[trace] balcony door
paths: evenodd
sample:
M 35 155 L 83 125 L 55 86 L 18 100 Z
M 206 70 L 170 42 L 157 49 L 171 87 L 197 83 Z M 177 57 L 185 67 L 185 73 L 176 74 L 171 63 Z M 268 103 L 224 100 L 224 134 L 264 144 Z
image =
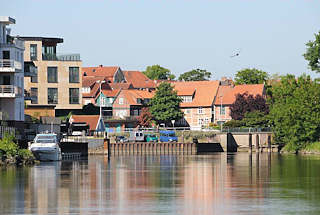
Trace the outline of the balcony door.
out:
M 10 76 L 8 75 L 4 75 L 3 78 L 3 85 L 10 85 L 11 84 L 10 81 Z
M 10 51 L 3 51 L 3 59 L 9 60 L 10 58 Z

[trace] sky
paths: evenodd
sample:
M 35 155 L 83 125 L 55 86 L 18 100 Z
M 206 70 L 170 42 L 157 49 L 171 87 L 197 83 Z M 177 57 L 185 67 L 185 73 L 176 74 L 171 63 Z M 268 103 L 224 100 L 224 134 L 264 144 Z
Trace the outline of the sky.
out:
M 28 36 L 59 37 L 64 38 L 64 43 L 58 45 L 57 52 L 64 53 L 80 53 L 83 66 L 120 66 L 122 70 L 144 70 L 147 66 L 157 64 L 169 69 L 177 76 L 193 69 L 205 69 L 213 74 L 211 79 L 219 79 L 224 76 L 234 78 L 237 71 L 246 68 L 255 68 L 263 70 L 271 74 L 289 74 L 300 75 L 304 73 L 308 74 L 315 78 L 320 76 L 308 68 L 307 62 L 302 55 L 306 50 L 305 44 L 310 40 L 314 40 L 314 34 L 320 31 L 320 0 L 314 0 L 0 0 L 0 15 L 9 16 L 16 19 L 16 24 L 11 26 L 12 35 Z M 237 57 L 229 57 L 238 53 Z

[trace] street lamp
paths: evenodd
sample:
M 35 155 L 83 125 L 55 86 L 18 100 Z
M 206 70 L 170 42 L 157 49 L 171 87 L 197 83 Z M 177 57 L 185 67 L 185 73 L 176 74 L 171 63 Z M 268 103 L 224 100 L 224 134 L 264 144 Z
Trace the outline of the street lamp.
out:
M 100 109 L 100 120 L 102 116 L 102 109 L 101 102 L 102 104 L 101 90 L 101 85 L 107 81 L 101 80 L 103 81 L 98 80 L 98 81 L 95 82 L 100 84 L 100 89 L 99 87 L 100 91 L 99 93 L 100 95 L 100 105 L 99 103 Z

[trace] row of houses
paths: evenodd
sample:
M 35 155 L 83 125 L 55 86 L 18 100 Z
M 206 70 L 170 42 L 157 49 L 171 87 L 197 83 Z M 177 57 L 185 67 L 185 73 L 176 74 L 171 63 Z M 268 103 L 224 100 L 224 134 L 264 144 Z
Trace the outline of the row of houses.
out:
M 82 109 L 83 105 L 93 104 L 101 108 L 102 118 L 108 131 L 116 131 L 125 128 L 133 128 L 137 126 L 137 118 L 140 114 L 142 107 L 146 105 L 154 95 L 157 86 L 159 81 L 150 80 L 142 72 L 122 70 L 119 66 L 110 66 L 82 67 L 82 62 L 79 54 L 62 54 L 58 52 L 58 44 L 64 43 L 62 38 L 19 36 L 11 36 L 8 25 L 15 24 L 15 20 L 10 17 L 0 17 L 0 119 L 15 122 L 15 126 L 24 122 L 26 114 L 37 119 L 43 116 L 54 117 L 67 115 L 71 111 Z M 183 101 L 179 106 L 184 113 L 184 118 L 176 122 L 174 126 L 182 126 L 196 128 L 207 126 L 211 123 L 220 124 L 230 120 L 230 106 L 235 100 L 235 96 L 239 93 L 243 93 L 265 95 L 264 85 L 240 85 L 234 86 L 230 80 L 215 81 L 195 81 L 191 82 L 175 81 L 169 81 Z M 80 119 L 86 121 L 85 115 Z

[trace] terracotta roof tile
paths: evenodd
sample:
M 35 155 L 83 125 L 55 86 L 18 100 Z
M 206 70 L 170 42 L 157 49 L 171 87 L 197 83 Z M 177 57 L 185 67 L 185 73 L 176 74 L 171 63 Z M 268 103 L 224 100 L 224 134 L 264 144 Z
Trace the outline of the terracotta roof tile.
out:
M 154 81 L 150 79 L 141 72 L 139 71 L 123 71 L 123 73 L 127 82 L 130 83 L 132 83 L 132 86 L 135 88 L 156 88 L 156 85 Z
M 177 92 L 178 95 L 188 94 L 190 95 L 192 91 L 195 92 L 192 102 L 182 102 L 179 107 L 205 107 L 212 106 L 213 103 L 218 90 L 219 85 L 219 81 L 190 81 L 188 82 L 173 82 L 174 87 Z
M 250 95 L 254 95 L 254 96 L 258 95 L 262 95 L 262 97 L 265 93 L 264 86 L 264 84 L 253 84 L 251 85 L 237 85 L 233 87 L 234 86 L 220 86 L 218 92 L 217 98 L 215 102 L 215 105 L 219 105 L 221 104 L 221 100 L 220 100 L 222 97 L 222 104 L 225 105 L 229 105 L 233 103 L 236 99 L 236 95 L 239 94 L 247 93 Z
M 133 87 L 131 83 L 110 83 L 110 86 L 113 90 L 118 89 L 131 89 L 129 88 L 133 89 Z
M 120 94 L 119 92 L 119 97 L 124 97 L 127 103 L 127 104 L 132 105 L 140 105 L 142 104 L 138 104 L 137 101 L 138 98 L 145 99 L 151 99 L 155 93 L 144 90 L 134 90 L 128 89 L 130 90 L 121 90 Z
M 89 125 L 89 129 L 91 130 L 95 130 L 97 126 L 99 119 L 100 116 L 98 115 L 72 115 L 70 119 L 70 124 L 71 122 L 74 123 L 85 123 Z
M 82 67 L 82 76 L 85 76 L 84 74 L 86 74 L 86 76 L 93 76 L 108 77 L 113 77 L 114 75 L 120 67 L 114 66 L 107 67 L 105 66 L 100 66 L 98 67 Z

